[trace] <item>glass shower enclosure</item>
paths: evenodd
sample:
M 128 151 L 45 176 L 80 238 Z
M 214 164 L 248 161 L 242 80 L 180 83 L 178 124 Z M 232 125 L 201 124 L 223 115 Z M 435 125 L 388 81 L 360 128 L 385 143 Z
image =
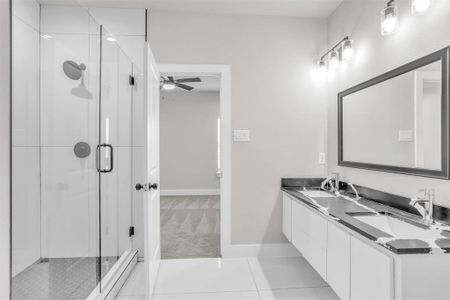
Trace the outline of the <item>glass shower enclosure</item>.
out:
M 13 184 L 12 215 L 12 299 L 85 299 L 92 295 L 100 293 L 106 288 L 105 278 L 111 277 L 121 257 L 130 253 L 133 248 L 133 181 L 140 164 L 140 156 L 136 154 L 136 126 L 140 118 L 138 106 L 143 102 L 138 65 L 134 65 L 118 45 L 115 37 L 91 16 L 88 9 L 77 6 L 46 5 L 33 0 L 13 0 L 13 130 L 12 161 Z

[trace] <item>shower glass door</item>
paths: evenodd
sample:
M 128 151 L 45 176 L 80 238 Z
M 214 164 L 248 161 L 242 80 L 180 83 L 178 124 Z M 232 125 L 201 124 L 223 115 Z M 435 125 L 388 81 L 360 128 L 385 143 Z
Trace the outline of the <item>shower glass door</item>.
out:
M 99 159 L 98 164 L 100 187 L 99 195 L 101 208 L 100 212 L 101 258 L 102 263 L 101 274 L 102 279 L 106 273 L 111 270 L 118 260 L 127 250 L 131 250 L 130 226 L 132 225 L 132 196 L 133 190 L 132 173 L 133 169 L 132 132 L 132 107 L 133 83 L 131 79 L 133 72 L 131 61 L 117 44 L 116 37 L 110 34 L 106 28 L 102 26 L 101 43 L 101 78 L 100 111 L 99 117 L 100 127 L 98 154 Z
M 130 80 L 133 70 L 131 61 L 118 46 L 115 38 L 92 17 L 87 9 L 79 6 L 74 2 L 69 6 L 44 4 L 40 1 L 13 0 L 13 27 L 12 72 L 13 76 L 12 181 L 13 186 L 12 205 L 12 299 L 85 299 L 104 290 L 106 278 L 114 271 L 121 256 L 131 250 L 132 240 L 129 229 L 132 224 L 133 165 L 142 165 L 133 156 L 133 94 L 137 91 Z

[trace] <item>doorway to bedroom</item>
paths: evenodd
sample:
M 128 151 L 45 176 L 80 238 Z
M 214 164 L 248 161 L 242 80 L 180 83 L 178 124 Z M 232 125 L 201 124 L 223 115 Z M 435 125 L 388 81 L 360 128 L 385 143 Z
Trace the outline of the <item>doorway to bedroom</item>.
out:
M 161 73 L 160 127 L 161 195 L 161 259 L 198 258 L 212 258 L 221 256 L 220 233 L 220 218 L 221 144 L 220 95 L 220 76 L 216 75 Z

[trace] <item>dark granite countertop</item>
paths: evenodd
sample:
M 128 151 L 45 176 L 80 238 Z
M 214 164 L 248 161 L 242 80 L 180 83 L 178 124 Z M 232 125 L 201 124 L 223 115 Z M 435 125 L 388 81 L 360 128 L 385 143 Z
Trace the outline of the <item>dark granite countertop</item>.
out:
M 446 253 L 450 253 L 450 226 L 427 226 L 422 222 L 421 217 L 406 211 L 363 198 L 359 200 L 354 200 L 354 196 L 343 191 L 342 196 L 336 197 L 330 193 L 330 197 L 314 197 L 306 196 L 300 192 L 306 190 L 319 190 L 321 179 L 283 179 L 281 190 L 317 211 L 343 225 L 351 230 L 384 247 L 396 254 L 410 254 L 429 253 L 433 254 Z M 417 234 L 424 233 L 421 229 L 426 230 L 425 235 L 416 238 L 413 233 L 408 233 L 406 238 L 395 237 L 395 233 L 382 231 L 354 217 L 369 216 L 378 216 L 387 215 L 393 217 L 400 222 L 399 224 L 400 228 L 404 222 L 415 225 L 418 230 Z

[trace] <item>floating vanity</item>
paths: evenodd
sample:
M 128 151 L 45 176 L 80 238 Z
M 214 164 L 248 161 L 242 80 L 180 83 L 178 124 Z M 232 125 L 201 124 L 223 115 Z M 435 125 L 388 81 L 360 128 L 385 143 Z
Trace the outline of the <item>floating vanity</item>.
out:
M 342 191 L 340 196 L 319 189 L 322 179 L 283 179 L 281 188 L 283 193 L 283 233 L 288 239 L 332 288 L 341 299 L 428 299 L 450 299 L 450 226 L 428 226 L 423 223 L 421 217 L 413 213 L 413 209 L 404 204 L 408 199 L 360 187 L 362 197 L 357 201 L 352 194 Z M 392 197 L 392 205 L 387 205 Z

